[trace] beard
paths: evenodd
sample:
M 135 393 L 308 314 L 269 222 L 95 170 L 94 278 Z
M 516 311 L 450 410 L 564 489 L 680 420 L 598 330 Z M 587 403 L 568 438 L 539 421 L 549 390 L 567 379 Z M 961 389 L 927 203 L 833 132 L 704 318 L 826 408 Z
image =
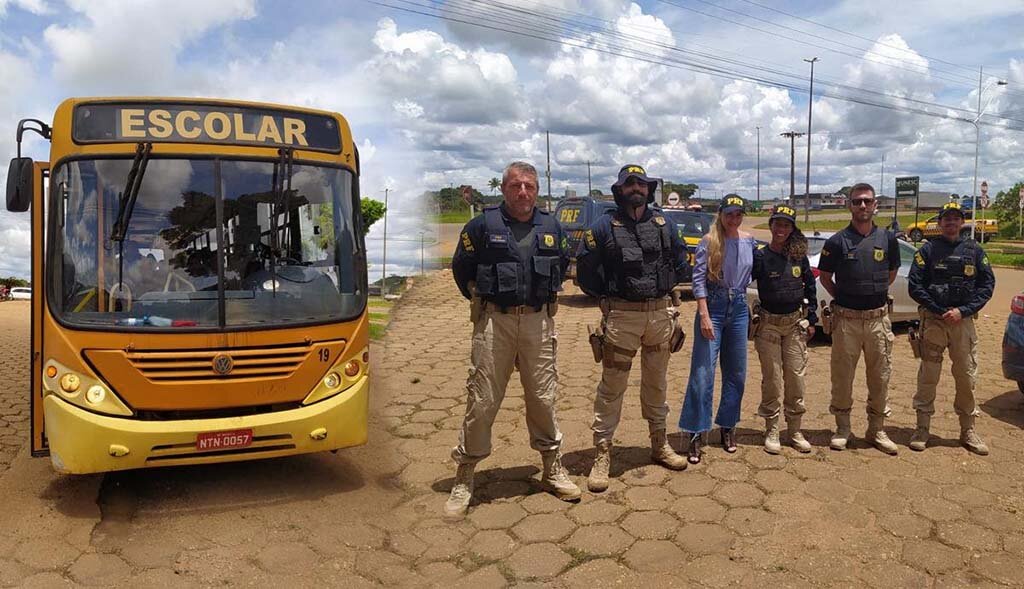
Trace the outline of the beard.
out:
M 634 208 L 638 208 L 646 204 L 647 200 L 647 196 L 638 192 L 634 192 L 625 196 L 625 200 L 629 207 Z

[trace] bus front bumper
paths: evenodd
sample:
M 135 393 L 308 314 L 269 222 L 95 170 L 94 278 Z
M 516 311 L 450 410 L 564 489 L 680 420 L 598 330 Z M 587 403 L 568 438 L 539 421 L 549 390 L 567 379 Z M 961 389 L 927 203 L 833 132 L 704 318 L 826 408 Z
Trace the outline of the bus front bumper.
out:
M 227 462 L 294 455 L 361 445 L 367 441 L 368 378 L 364 376 L 349 388 L 325 400 L 292 410 L 235 417 L 190 420 L 146 421 L 95 414 L 84 410 L 51 394 L 44 399 L 44 420 L 52 464 L 56 471 L 68 474 L 83 474 L 149 467 Z M 197 450 L 197 436 L 212 432 L 228 432 L 252 430 L 252 443 L 246 447 L 209 450 Z

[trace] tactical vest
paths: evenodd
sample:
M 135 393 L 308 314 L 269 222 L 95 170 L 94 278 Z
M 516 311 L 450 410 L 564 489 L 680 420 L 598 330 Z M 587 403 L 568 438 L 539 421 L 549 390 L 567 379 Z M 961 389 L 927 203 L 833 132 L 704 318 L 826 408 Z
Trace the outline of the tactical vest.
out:
M 937 304 L 943 307 L 956 307 L 966 304 L 972 299 L 975 288 L 976 276 L 978 269 L 976 265 L 976 256 L 977 246 L 975 240 L 967 239 L 957 244 L 952 253 L 941 260 L 931 260 L 931 283 L 927 286 L 928 291 Z
M 610 295 L 632 301 L 641 301 L 659 298 L 668 294 L 676 282 L 671 237 L 666 219 L 661 214 L 654 214 L 646 221 L 633 224 L 636 229 L 629 229 L 616 212 L 611 219 L 613 250 L 606 266 L 607 280 L 607 291 Z
M 561 290 L 561 264 L 558 228 L 554 220 L 546 215 L 542 215 L 542 224 L 534 226 L 532 233 L 533 246 L 527 259 L 520 258 L 518 245 L 510 229 L 505 223 L 499 207 L 489 207 L 484 210 L 485 225 L 484 246 L 479 253 L 476 280 L 477 293 L 486 298 L 500 297 L 504 299 L 513 298 L 520 302 L 534 304 L 553 301 L 557 292 Z
M 800 263 L 795 265 L 789 257 L 772 251 L 767 246 L 762 249 L 763 271 L 757 282 L 759 298 L 763 303 L 770 306 L 781 305 L 788 305 L 802 302 L 804 297 L 802 270 Z
M 843 258 L 837 286 L 844 294 L 851 296 L 874 296 L 887 293 L 889 284 L 888 232 L 878 227 L 873 234 L 861 240 L 859 244 L 855 244 L 845 231 L 840 235 L 843 242 Z

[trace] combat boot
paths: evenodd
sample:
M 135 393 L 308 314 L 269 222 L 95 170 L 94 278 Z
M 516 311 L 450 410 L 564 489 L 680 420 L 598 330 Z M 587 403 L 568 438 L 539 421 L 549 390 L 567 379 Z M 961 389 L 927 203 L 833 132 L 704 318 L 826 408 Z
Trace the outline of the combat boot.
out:
M 812 447 L 801 432 L 801 424 L 802 418 L 799 416 L 792 416 L 787 419 L 787 428 L 791 446 L 801 453 L 811 453 Z
M 851 426 L 850 414 L 835 414 L 836 430 L 832 436 L 830 442 L 830 449 L 841 451 L 846 449 L 848 442 L 851 437 Z
M 963 416 L 960 418 L 961 424 L 961 443 L 971 452 L 984 456 L 989 454 L 989 448 L 975 431 L 974 424 L 975 420 L 973 416 Z
M 916 451 L 925 451 L 930 435 L 929 431 L 930 427 L 930 415 L 919 413 L 917 417 L 917 426 L 911 437 L 909 444 L 910 449 Z
M 869 418 L 869 426 L 865 435 L 866 440 L 873 445 L 879 450 L 889 455 L 898 455 L 898 448 L 887 435 L 883 428 L 884 424 L 884 416 L 871 415 Z
M 457 470 L 454 483 L 449 497 L 444 506 L 444 518 L 448 520 L 458 520 L 463 518 L 466 514 L 472 497 L 475 464 L 459 464 Z
M 781 453 L 781 445 L 779 437 L 779 431 L 778 416 L 765 418 L 765 431 L 764 448 L 765 452 L 775 455 Z
M 588 490 L 595 493 L 604 491 L 608 488 L 609 482 L 610 459 L 612 444 L 610 440 L 606 442 L 599 442 L 596 446 L 596 457 L 588 478 Z
M 561 456 L 558 450 L 542 452 L 543 474 L 541 481 L 541 485 L 558 498 L 564 501 L 575 501 L 581 497 L 581 492 L 577 485 L 572 482 L 561 462 Z
M 665 430 L 659 430 L 651 434 L 651 457 L 654 462 L 672 470 L 685 470 L 687 467 L 686 459 L 676 453 L 668 442 L 667 435 Z

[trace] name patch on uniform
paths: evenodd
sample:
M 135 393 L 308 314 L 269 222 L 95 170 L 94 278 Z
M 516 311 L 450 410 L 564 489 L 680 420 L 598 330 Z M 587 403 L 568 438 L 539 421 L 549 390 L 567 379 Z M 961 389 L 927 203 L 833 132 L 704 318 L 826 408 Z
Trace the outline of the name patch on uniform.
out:
M 792 272 L 792 276 L 796 278 L 797 278 L 801 277 L 802 272 L 800 267 L 793 266 L 791 270 Z
M 468 232 L 464 232 L 461 234 L 461 238 L 464 250 L 471 252 L 474 251 L 474 247 L 470 238 Z
M 550 234 L 544 234 L 543 237 L 544 245 L 547 247 L 555 247 L 555 236 Z
M 975 274 L 975 266 L 973 265 L 965 265 L 964 268 L 964 272 L 965 276 L 970 277 L 974 276 Z
M 499 245 L 508 245 L 508 236 L 504 234 L 488 234 L 488 246 Z
M 873 254 L 874 260 L 878 262 L 884 261 L 885 257 L 885 249 L 875 248 Z

